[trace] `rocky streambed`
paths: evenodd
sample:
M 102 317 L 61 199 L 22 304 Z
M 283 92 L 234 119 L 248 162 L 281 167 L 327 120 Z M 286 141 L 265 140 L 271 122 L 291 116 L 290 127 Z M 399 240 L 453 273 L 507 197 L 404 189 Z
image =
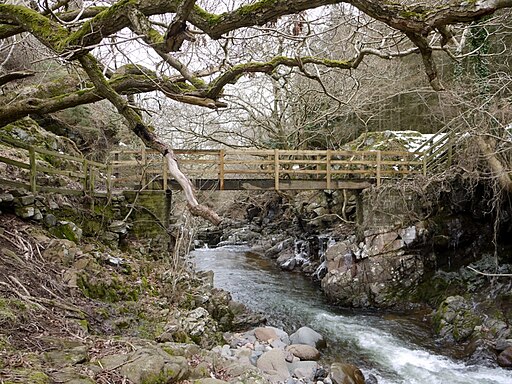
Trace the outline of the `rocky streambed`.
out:
M 291 274 L 276 268 L 273 261 L 253 253 L 246 247 L 227 247 L 211 249 L 200 249 L 193 252 L 198 268 L 213 270 L 215 274 L 215 285 L 231 291 L 234 298 L 265 314 L 270 324 L 291 333 L 303 326 L 307 326 L 319 332 L 325 340 L 327 347 L 321 351 L 319 371 L 336 372 L 338 366 L 350 365 L 360 369 L 368 382 L 390 383 L 475 383 L 502 384 L 509 383 L 512 378 L 512 372 L 493 365 L 486 365 L 481 362 L 460 360 L 448 357 L 457 351 L 438 343 L 427 322 L 420 318 L 403 313 L 344 310 L 329 304 L 311 281 L 298 274 Z M 275 339 L 266 344 L 254 339 L 254 333 L 235 336 L 233 340 L 239 340 L 223 347 L 224 353 L 231 358 L 245 354 L 257 366 L 257 357 L 273 348 L 283 348 L 281 342 L 274 343 Z M 241 347 L 245 352 L 234 351 L 233 346 Z M 321 381 L 334 379 L 329 375 Z M 284 366 L 281 351 L 279 359 Z M 282 375 L 287 371 L 281 369 Z M 284 350 L 286 362 L 286 346 Z

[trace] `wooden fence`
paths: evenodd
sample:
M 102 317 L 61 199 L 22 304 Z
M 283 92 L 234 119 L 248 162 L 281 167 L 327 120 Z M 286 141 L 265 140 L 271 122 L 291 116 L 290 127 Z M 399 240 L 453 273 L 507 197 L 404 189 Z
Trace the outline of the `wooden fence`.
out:
M 0 162 L 11 168 L 4 174 L 0 175 L 0 184 L 28 190 L 33 193 L 40 192 L 56 193 L 68 195 L 76 195 L 102 193 L 111 193 L 111 179 L 110 174 L 111 166 L 100 163 L 81 157 L 73 156 L 27 144 L 13 139 L 2 137 L 1 141 L 16 147 L 18 160 L 11 157 L 0 156 Z

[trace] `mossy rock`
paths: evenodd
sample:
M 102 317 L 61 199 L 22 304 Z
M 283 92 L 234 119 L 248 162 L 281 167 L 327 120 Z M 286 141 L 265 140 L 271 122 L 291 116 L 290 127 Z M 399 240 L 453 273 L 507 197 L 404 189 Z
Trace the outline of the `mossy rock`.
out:
M 47 374 L 41 371 L 28 369 L 14 369 L 9 371 L 6 375 L 2 377 L 2 383 L 9 384 L 19 383 L 32 384 L 49 384 L 53 382 Z
M 78 244 L 82 237 L 82 229 L 74 223 L 70 221 L 59 221 L 55 227 L 50 228 L 50 232 L 55 236 L 62 239 L 66 239 L 74 242 Z
M 98 299 L 107 302 L 132 301 L 136 302 L 138 300 L 140 293 L 140 287 L 136 286 L 134 287 L 132 283 L 124 281 L 117 277 L 107 277 L 105 278 L 91 277 L 85 274 L 83 274 L 78 277 L 77 284 L 84 295 L 92 299 Z

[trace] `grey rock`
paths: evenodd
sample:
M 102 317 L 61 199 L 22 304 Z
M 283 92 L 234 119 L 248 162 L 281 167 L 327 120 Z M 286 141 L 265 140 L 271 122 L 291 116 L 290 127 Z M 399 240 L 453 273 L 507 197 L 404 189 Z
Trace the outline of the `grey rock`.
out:
M 110 231 L 106 231 L 101 234 L 101 240 L 106 243 L 110 246 L 114 245 L 114 246 L 118 244 L 119 240 L 119 234 Z
M 290 376 L 285 358 L 285 354 L 284 351 L 278 349 L 274 349 L 264 353 L 257 361 L 256 366 L 268 375 L 272 377 L 277 378 L 281 381 L 287 380 Z
M 301 360 L 310 360 L 317 361 L 320 357 L 320 352 L 314 347 L 310 345 L 304 344 L 293 344 L 288 346 L 286 350 Z
M 288 333 L 283 330 L 279 328 L 269 326 L 265 327 L 268 328 L 273 329 L 281 341 L 287 345 L 291 344 L 290 343 L 290 341 Z
M 360 370 L 355 366 L 351 364 L 337 363 L 332 363 L 331 366 L 331 371 L 329 376 L 334 384 L 365 384 L 365 380 L 364 376 Z
M 264 327 L 259 327 L 254 330 L 254 334 L 256 338 L 260 341 L 269 342 L 278 339 L 278 336 L 274 330 L 275 329 Z
M 2 193 L 4 194 L 0 194 L 0 203 L 5 202 L 5 203 L 9 203 L 14 201 L 14 196 L 12 194 L 8 193 Z
M 114 220 L 109 226 L 109 231 L 114 232 L 112 233 L 123 234 L 121 235 L 127 234 L 128 230 L 128 224 L 124 221 L 118 220 Z
M 290 342 L 293 344 L 304 344 L 312 346 L 318 349 L 326 348 L 326 343 L 322 335 L 312 329 L 308 327 L 301 327 L 294 333 L 290 337 Z
M 292 248 L 294 244 L 294 240 L 293 238 L 289 238 L 280 242 L 274 246 L 269 249 L 265 251 L 265 256 L 268 257 L 272 258 L 276 258 L 279 253 L 286 249 L 291 248 Z
M 498 339 L 495 344 L 495 348 L 498 352 L 502 352 L 503 351 L 509 347 L 512 347 L 512 339 Z
M 213 378 L 203 378 L 194 381 L 194 384 L 227 384 L 227 382 L 225 381 Z
M 129 356 L 125 354 L 115 354 L 113 355 L 109 355 L 105 356 L 99 360 L 99 363 L 101 367 L 106 370 L 111 370 L 117 368 L 115 367 L 120 367 L 127 361 L 128 361 Z
M 79 250 L 74 242 L 64 239 L 52 239 L 46 248 L 43 254 L 44 259 L 49 261 L 61 263 L 67 266 L 71 266 L 75 259 L 79 255 Z
M 24 206 L 26 206 L 34 204 L 35 200 L 35 199 L 34 195 L 23 195 L 25 196 L 21 196 L 15 199 L 15 203 Z
M 142 383 L 160 380 L 162 382 L 173 382 L 178 381 L 186 376 L 189 372 L 188 363 L 187 359 L 181 356 L 171 356 L 156 346 L 152 348 L 142 348 L 129 355 L 128 362 L 123 365 L 120 369 L 120 373 L 135 384 L 142 384 Z
M 58 221 L 56 216 L 52 214 L 47 214 L 44 218 L 44 224 L 48 227 L 53 227 L 57 224 L 57 220 Z
M 261 356 L 264 353 L 261 351 L 254 351 L 251 353 L 250 360 L 251 364 L 255 366 L 256 366 L 258 360 Z
M 273 340 L 270 344 L 272 348 L 285 349 L 287 345 L 279 339 L 275 340 Z
M 53 366 L 58 367 L 62 367 L 71 366 L 82 363 L 86 362 L 88 359 L 88 352 L 86 346 L 78 346 L 76 347 L 59 351 L 49 351 L 44 354 L 44 359 Z
M 35 208 L 33 217 L 31 218 L 34 220 L 35 220 L 39 221 L 43 219 L 43 216 L 41 212 L 38 208 Z
M 33 217 L 35 213 L 35 208 L 32 206 L 19 206 L 15 208 L 15 214 L 19 217 L 26 219 Z
M 316 373 L 319 367 L 318 363 L 310 361 L 297 361 L 299 362 L 289 363 L 288 366 L 289 371 L 292 376 L 300 379 L 301 378 L 313 381 L 316 377 Z
M 95 381 L 81 374 L 75 369 L 71 367 L 65 367 L 55 371 L 51 373 L 52 382 L 58 383 L 73 384 L 94 384 Z

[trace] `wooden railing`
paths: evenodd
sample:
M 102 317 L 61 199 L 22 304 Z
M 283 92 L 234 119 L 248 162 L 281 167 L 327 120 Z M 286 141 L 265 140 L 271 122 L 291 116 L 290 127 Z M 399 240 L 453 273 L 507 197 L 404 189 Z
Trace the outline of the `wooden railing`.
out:
M 0 156 L 0 162 L 13 168 L 0 176 L 0 184 L 31 191 L 32 193 L 41 192 L 46 192 L 70 195 L 94 194 L 101 191 L 110 193 L 110 178 L 108 174 L 110 166 L 80 157 L 74 156 L 30 145 L 13 139 L 2 137 L 1 141 L 9 144 L 17 148 L 17 160 L 10 157 Z
M 451 166 L 453 159 L 453 148 L 455 144 L 455 133 L 447 126 L 446 126 L 435 134 L 428 140 L 424 142 L 421 146 L 415 150 L 416 158 L 422 159 L 425 168 L 424 173 L 438 171 L 441 167 L 445 168 Z
M 378 186 L 386 179 L 423 174 L 425 170 L 424 163 L 414 153 L 403 151 L 345 151 L 323 150 L 262 150 L 245 149 L 241 150 L 175 150 L 182 171 L 192 179 L 218 180 L 218 189 L 223 190 L 227 180 L 262 179 L 273 179 L 273 189 L 280 190 L 283 180 L 325 180 L 324 189 L 332 189 L 336 181 L 342 179 L 374 180 Z M 144 182 L 149 185 L 162 174 L 161 188 L 167 188 L 167 170 L 162 158 L 156 152 L 144 150 L 124 150 L 112 152 L 112 172 L 115 177 L 112 182 L 113 186 Z M 134 174 L 134 166 L 141 171 Z
M 388 151 L 285 150 L 256 150 L 252 149 L 234 150 L 175 150 L 182 171 L 194 181 L 209 181 L 205 184 L 221 190 L 226 189 L 226 184 L 234 180 L 240 181 L 240 190 L 245 181 L 267 181 L 262 188 L 279 190 L 289 188 L 294 183 L 293 189 L 345 189 L 348 181 L 366 181 L 380 186 L 384 180 L 411 177 L 420 174 L 426 175 L 429 169 L 429 163 L 439 164 L 440 158 L 451 158 L 451 140 L 439 140 L 436 148 L 424 152 Z M 131 149 L 112 151 L 106 165 L 83 158 L 36 147 L 3 137 L 2 141 L 18 148 L 19 158 L 0 156 L 0 163 L 17 170 L 0 176 L 0 184 L 26 189 L 35 192 L 52 192 L 66 194 L 81 194 L 110 193 L 114 190 L 131 189 L 166 190 L 176 185 L 169 177 L 166 163 L 159 153 L 144 149 Z M 353 188 L 362 188 L 358 184 Z

